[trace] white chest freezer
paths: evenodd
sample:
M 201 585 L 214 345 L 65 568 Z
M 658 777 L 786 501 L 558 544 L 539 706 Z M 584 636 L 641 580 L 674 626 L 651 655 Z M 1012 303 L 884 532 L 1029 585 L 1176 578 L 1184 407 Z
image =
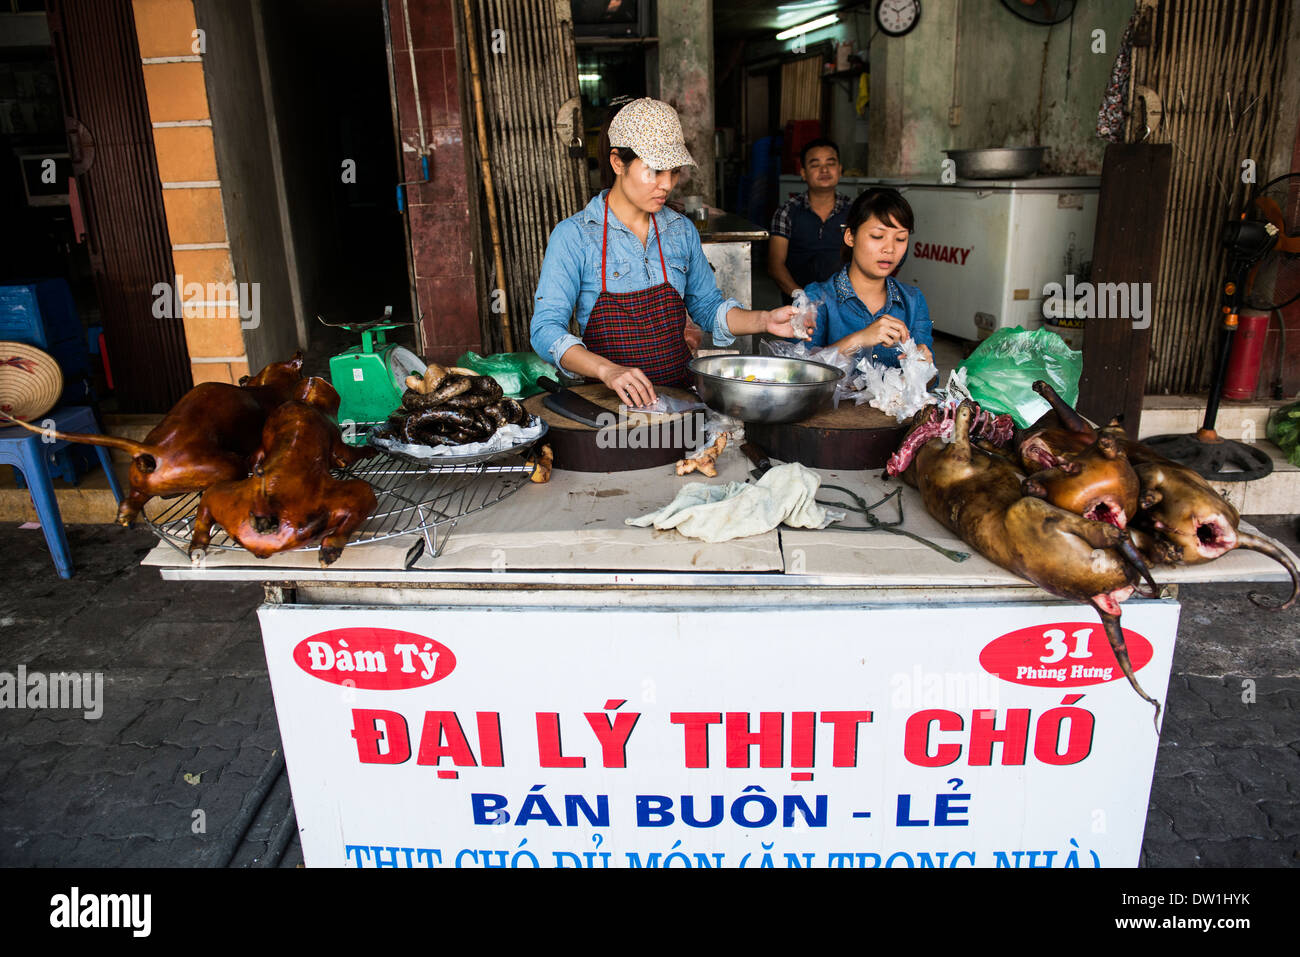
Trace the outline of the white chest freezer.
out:
M 966 339 L 978 339 L 1001 327 L 1038 328 L 1042 322 L 1043 287 L 1050 282 L 1062 282 L 1071 272 L 1079 282 L 1081 266 L 1091 261 L 1100 177 L 1035 177 L 1006 180 L 959 180 L 950 186 L 907 179 L 844 178 L 839 189 L 855 197 L 871 185 L 897 188 L 913 208 L 916 223 L 908 256 L 897 273 L 899 279 L 920 288 L 927 301 L 935 329 Z

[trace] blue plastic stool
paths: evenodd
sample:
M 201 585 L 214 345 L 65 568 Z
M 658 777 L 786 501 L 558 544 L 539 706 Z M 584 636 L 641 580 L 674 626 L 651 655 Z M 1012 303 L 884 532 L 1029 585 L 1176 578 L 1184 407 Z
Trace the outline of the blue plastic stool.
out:
M 10 465 L 20 472 L 28 486 L 48 545 L 60 577 L 71 578 L 73 574 L 69 546 L 52 484 L 50 470 L 57 465 L 57 452 L 70 444 L 61 440 L 48 441 L 42 436 L 18 427 L 0 428 L 0 465 Z M 54 429 L 65 432 L 100 433 L 92 408 L 85 406 L 64 406 L 56 409 L 32 424 L 42 426 L 52 419 Z M 108 449 L 97 445 L 95 449 L 117 502 L 121 504 L 123 493 L 113 469 Z

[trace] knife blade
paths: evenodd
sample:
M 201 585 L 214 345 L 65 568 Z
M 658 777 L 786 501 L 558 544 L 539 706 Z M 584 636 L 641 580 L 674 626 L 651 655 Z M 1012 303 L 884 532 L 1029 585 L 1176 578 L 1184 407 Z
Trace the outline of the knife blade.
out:
M 742 443 L 741 450 L 756 466 L 750 473 L 753 478 L 759 479 L 772 468 L 772 464 L 765 451 L 760 447 L 750 442 Z
M 560 415 L 596 429 L 601 429 L 618 423 L 621 418 L 615 413 L 596 404 L 559 384 L 555 379 L 546 376 L 538 378 L 536 383 L 549 393 L 542 401 L 545 406 Z M 617 417 L 611 422 L 611 416 Z

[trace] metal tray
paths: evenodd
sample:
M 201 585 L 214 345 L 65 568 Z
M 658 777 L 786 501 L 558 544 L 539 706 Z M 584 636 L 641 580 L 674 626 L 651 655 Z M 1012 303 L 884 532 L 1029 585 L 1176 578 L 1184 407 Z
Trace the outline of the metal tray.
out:
M 349 548 L 417 532 L 423 538 L 408 558 L 408 568 L 425 550 L 437 558 L 459 519 L 494 505 L 528 484 L 535 468 L 515 455 L 513 461 L 492 465 L 485 462 L 449 464 L 431 468 L 422 463 L 412 464 L 381 453 L 343 470 L 334 470 L 335 478 L 363 478 L 374 488 L 378 501 L 377 508 L 348 543 Z M 163 502 L 160 508 L 146 510 L 142 517 L 160 539 L 187 556 L 201 493 L 193 493 Z M 207 550 L 243 551 L 243 548 L 216 525 Z M 319 544 L 293 550 L 308 552 L 319 550 Z M 495 453 L 499 458 L 511 453 Z
M 957 179 L 1004 179 L 1031 177 L 1036 173 L 1042 161 L 1046 147 L 1008 147 L 989 149 L 954 150 L 943 151 L 955 162 Z
M 541 432 L 535 437 L 521 441 L 509 447 L 495 451 L 465 454 L 451 453 L 426 458 L 410 455 L 389 447 L 376 440 L 368 432 L 366 440 L 369 445 L 385 455 L 403 462 L 429 469 L 434 469 L 446 466 L 465 466 L 483 463 L 522 453 L 544 438 L 549 430 L 547 423 L 539 417 L 535 417 L 541 426 Z M 373 423 L 374 428 L 384 423 Z

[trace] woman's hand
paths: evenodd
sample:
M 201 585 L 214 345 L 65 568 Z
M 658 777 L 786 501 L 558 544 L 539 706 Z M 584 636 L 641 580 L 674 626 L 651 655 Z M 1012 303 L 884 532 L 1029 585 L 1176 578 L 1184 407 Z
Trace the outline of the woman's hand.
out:
M 879 345 L 890 347 L 897 345 L 910 337 L 907 327 L 901 320 L 889 315 L 884 315 L 860 331 L 844 338 L 839 344 L 840 353 L 849 357 L 859 351 Z
M 612 364 L 600 376 L 601 381 L 610 388 L 624 405 L 635 407 L 647 406 L 657 400 L 653 385 L 640 369 Z
M 798 312 L 792 304 L 761 313 L 764 331 L 783 338 L 808 339 L 816 327 L 817 314 L 815 310 L 810 313 L 805 320 L 805 331 L 807 335 L 799 336 L 792 325 L 792 321 Z
M 930 349 L 926 346 L 919 344 L 916 346 L 918 354 L 933 364 L 934 360 L 933 355 Z

